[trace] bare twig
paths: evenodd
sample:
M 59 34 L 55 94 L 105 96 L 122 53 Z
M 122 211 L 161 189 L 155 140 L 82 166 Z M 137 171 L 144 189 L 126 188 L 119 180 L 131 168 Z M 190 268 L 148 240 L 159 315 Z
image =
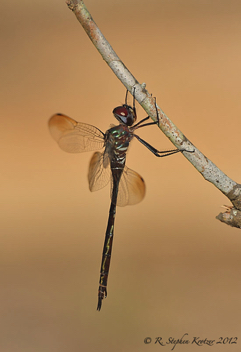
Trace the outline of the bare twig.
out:
M 226 175 L 194 146 L 182 133 L 165 114 L 157 105 L 160 120 L 159 127 L 177 148 L 196 151 L 192 153 L 183 152 L 184 155 L 201 174 L 204 178 L 215 186 L 225 195 L 230 199 L 234 207 L 229 212 L 221 213 L 216 218 L 229 225 L 241 228 L 241 185 L 232 180 Z M 132 94 L 135 88 L 135 98 L 153 120 L 156 120 L 156 112 L 155 101 L 145 88 L 145 84 L 141 85 L 126 67 L 114 51 L 97 26 L 82 0 L 66 0 L 68 6 L 74 13 L 95 46 L 111 69 L 124 85 Z

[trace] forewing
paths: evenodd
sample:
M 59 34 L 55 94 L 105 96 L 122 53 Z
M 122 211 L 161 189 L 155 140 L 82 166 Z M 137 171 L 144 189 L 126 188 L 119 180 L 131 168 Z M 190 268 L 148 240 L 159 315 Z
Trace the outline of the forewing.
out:
M 117 205 L 119 206 L 134 205 L 140 202 L 141 202 L 145 195 L 145 183 L 142 177 L 136 172 L 126 166 L 125 166 L 120 180 L 117 201 Z M 111 189 L 111 193 L 112 195 L 112 191 Z
M 97 128 L 91 125 L 83 123 L 78 122 L 67 116 L 60 114 L 55 114 L 50 118 L 49 122 L 49 126 L 50 132 L 52 136 L 56 141 L 59 145 L 61 149 L 67 152 L 72 153 L 79 153 L 81 152 L 97 150 L 103 147 L 104 143 L 104 134 Z
M 109 158 L 107 154 L 105 153 L 95 152 L 92 157 L 90 161 L 89 168 L 88 176 L 89 186 L 90 191 L 96 191 L 106 186 L 108 183 L 110 179 L 110 174 L 111 174 Z

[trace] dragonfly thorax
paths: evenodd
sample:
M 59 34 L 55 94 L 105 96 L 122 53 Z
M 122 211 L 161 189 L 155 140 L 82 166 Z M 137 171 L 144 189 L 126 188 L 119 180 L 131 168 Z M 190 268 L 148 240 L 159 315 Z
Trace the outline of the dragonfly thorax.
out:
M 129 130 L 128 126 L 124 125 L 125 124 L 121 124 L 113 127 L 108 130 L 105 135 L 106 141 L 105 140 L 106 146 L 106 150 L 110 157 L 110 159 L 113 158 L 116 160 L 121 159 L 125 159 L 125 156 L 129 146 L 129 144 L 133 137 L 133 133 Z
M 133 108 L 130 106 L 126 104 L 121 105 L 123 106 L 116 107 L 113 111 L 113 113 L 115 117 L 119 122 L 128 126 L 132 126 L 133 124 L 136 120 L 136 111 L 134 107 Z

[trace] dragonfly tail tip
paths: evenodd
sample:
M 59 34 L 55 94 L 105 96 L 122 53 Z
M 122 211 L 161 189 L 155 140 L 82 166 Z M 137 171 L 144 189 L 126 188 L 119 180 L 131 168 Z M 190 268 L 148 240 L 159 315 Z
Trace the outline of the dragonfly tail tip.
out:
M 99 296 L 98 300 L 97 311 L 100 311 L 102 306 L 102 300 Z

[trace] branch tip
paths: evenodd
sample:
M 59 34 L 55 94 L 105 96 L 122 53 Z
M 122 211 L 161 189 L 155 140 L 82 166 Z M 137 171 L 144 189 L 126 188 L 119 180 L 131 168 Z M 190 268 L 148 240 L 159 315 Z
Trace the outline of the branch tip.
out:
M 231 206 L 224 206 L 226 207 L 226 211 L 217 215 L 216 218 L 218 220 L 230 226 L 238 228 L 241 228 L 241 211 Z

